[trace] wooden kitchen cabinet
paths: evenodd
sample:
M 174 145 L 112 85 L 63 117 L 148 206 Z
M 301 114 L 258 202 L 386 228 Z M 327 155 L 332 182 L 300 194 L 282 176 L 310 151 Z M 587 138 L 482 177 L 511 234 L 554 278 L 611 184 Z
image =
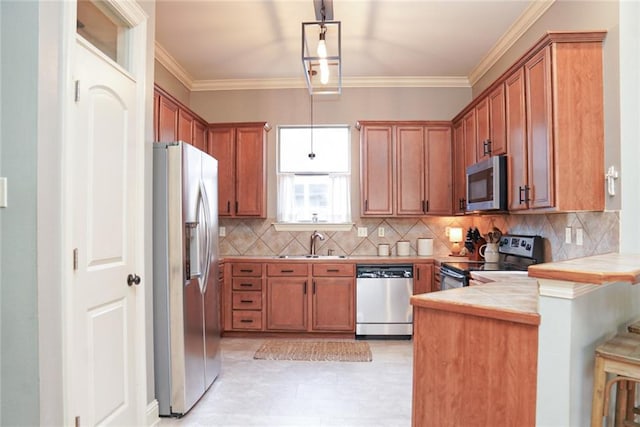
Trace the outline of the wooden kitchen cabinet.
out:
M 602 42 L 605 32 L 569 33 L 555 33 L 551 32 L 538 43 L 538 47 L 520 68 L 516 69 L 506 80 L 507 116 L 507 139 L 510 158 L 509 175 L 509 210 L 573 211 L 600 211 L 604 209 L 604 132 Z M 522 99 L 524 99 L 524 132 L 522 124 Z M 523 142 L 523 131 L 526 135 Z
M 313 264 L 312 272 L 313 276 L 312 283 L 312 330 L 317 331 L 332 331 L 355 332 L 355 264 L 327 264 Z
M 422 126 L 411 125 L 407 126 L 401 125 L 395 127 L 396 163 L 396 215 L 401 216 L 436 214 L 451 214 L 451 127 L 447 124 Z
M 172 142 L 177 140 L 178 136 L 178 119 L 179 109 L 178 104 L 164 94 L 160 94 L 158 99 L 157 122 L 157 131 L 155 140 L 159 142 Z
M 223 331 L 258 331 L 263 329 L 263 267 L 261 263 L 249 262 L 245 263 L 225 263 L 224 281 L 222 294 L 223 326 Z
M 154 89 L 154 141 L 165 142 L 183 141 L 193 145 L 203 151 L 207 152 L 206 135 L 207 123 L 196 114 L 178 101 L 160 87 L 156 85 Z
M 465 150 L 464 127 L 464 121 L 460 120 L 453 124 L 453 155 L 452 170 L 453 192 L 453 214 L 464 214 L 466 210 L 466 167 Z
M 432 291 L 433 274 L 434 265 L 431 263 L 415 263 L 413 270 L 414 275 L 413 280 L 413 294 L 418 294 L 427 293 Z
M 430 214 L 450 214 L 452 205 L 451 200 L 451 126 L 449 122 L 362 122 L 361 135 L 361 172 L 362 216 L 420 216 Z
M 393 127 L 389 124 L 366 124 L 361 127 L 360 163 L 361 211 L 363 216 L 393 216 Z
M 218 184 L 219 215 L 226 217 L 243 217 L 266 218 L 266 123 L 256 123 L 216 124 L 208 126 L 208 152 L 218 160 Z
M 308 264 L 300 264 L 274 263 L 267 264 L 266 323 L 266 329 L 273 331 L 306 331 L 308 326 L 308 293 L 309 289 L 308 270 Z
M 480 161 L 488 159 L 489 157 L 506 153 L 505 122 L 505 106 L 504 89 L 503 85 L 498 85 L 493 91 L 479 101 L 475 107 L 476 125 L 476 161 Z

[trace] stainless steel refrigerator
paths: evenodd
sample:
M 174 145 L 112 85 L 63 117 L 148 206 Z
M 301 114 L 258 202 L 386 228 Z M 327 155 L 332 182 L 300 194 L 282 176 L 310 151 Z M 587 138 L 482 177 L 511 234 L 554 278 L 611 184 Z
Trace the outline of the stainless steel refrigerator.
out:
M 161 416 L 179 416 L 186 413 L 208 389 L 221 370 L 218 265 L 217 160 L 186 142 L 156 143 L 154 147 L 153 196 L 154 340 L 155 386 Z

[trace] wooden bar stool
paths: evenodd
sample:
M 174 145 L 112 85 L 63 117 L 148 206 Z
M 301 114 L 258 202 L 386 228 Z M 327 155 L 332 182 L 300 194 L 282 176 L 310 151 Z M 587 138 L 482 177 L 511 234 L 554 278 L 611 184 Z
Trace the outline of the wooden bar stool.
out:
M 618 388 L 625 388 L 626 390 L 618 391 L 621 393 L 626 393 L 626 420 L 634 420 L 636 415 L 640 415 L 640 408 L 635 406 L 636 400 L 636 384 L 632 382 L 625 382 L 623 381 L 618 383 Z M 628 332 L 638 334 L 640 334 L 640 321 L 637 321 L 627 326 Z
M 595 353 L 594 383 L 592 404 L 591 427 L 603 427 L 603 418 L 608 414 L 610 394 L 612 386 L 626 382 L 634 388 L 636 383 L 640 383 L 640 334 L 627 332 L 619 334 L 596 348 Z M 616 398 L 616 427 L 629 426 L 640 426 L 633 421 L 633 414 L 629 419 L 627 386 L 618 387 L 618 394 Z M 608 373 L 616 375 L 610 380 L 606 379 Z

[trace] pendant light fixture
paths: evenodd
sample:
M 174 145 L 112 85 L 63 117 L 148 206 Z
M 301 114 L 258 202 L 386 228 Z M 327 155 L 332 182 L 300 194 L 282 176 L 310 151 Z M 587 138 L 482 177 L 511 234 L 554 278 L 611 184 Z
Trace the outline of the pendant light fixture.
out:
M 341 21 L 333 21 L 333 5 L 332 0 L 314 0 L 317 22 L 302 22 L 302 60 L 305 74 L 305 78 L 310 95 L 327 94 L 340 94 L 342 83 L 341 60 Z

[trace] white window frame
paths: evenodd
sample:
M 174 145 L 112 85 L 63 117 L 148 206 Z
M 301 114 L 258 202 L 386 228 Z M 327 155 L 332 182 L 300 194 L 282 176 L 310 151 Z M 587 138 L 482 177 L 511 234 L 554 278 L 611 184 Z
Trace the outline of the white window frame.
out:
M 283 230 L 349 230 L 353 225 L 351 218 L 351 140 L 350 129 L 348 125 L 324 125 L 320 126 L 278 126 L 276 157 L 277 197 L 277 221 L 274 225 L 278 231 Z M 346 171 L 308 171 L 303 169 L 293 172 L 281 170 L 281 139 L 282 131 L 288 129 L 318 130 L 324 128 L 335 128 L 346 129 L 347 137 L 346 158 Z M 334 203 L 343 203 L 344 213 L 346 217 L 344 221 L 329 221 L 321 215 L 315 223 L 311 215 L 303 220 L 297 219 L 291 217 L 294 213 L 292 208 L 287 212 L 287 202 L 283 198 L 285 193 L 292 194 L 295 177 L 305 178 L 314 176 L 326 176 L 329 183 L 339 190 L 332 194 L 339 200 Z M 319 146 L 320 142 L 315 134 L 314 151 L 322 156 L 322 150 Z M 305 147 L 306 150 L 311 151 L 311 140 L 309 136 L 309 140 Z M 302 162 L 309 162 L 303 157 Z

